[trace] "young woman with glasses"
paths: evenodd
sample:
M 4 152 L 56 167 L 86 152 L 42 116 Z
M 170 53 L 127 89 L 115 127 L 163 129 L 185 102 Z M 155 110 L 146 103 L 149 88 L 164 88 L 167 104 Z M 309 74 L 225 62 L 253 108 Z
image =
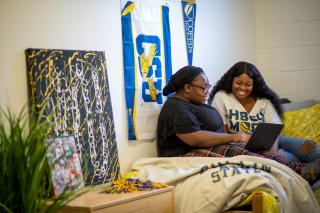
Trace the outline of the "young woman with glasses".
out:
M 314 168 L 320 168 L 320 159 L 308 164 L 296 162 L 288 162 L 277 156 L 272 155 L 252 153 L 243 148 L 243 143 L 248 142 L 250 135 L 243 133 L 238 133 L 232 134 L 224 132 L 224 123 L 218 111 L 210 105 L 205 104 L 208 96 L 210 85 L 204 72 L 200 67 L 186 66 L 177 71 L 170 79 L 167 86 L 163 90 L 163 95 L 166 96 L 170 95 L 162 108 L 158 119 L 157 130 L 157 141 L 158 155 L 161 157 L 185 156 L 204 157 L 232 157 L 238 155 L 248 155 L 269 158 L 277 161 L 291 168 L 311 183 L 317 181 L 320 176 L 320 171 Z

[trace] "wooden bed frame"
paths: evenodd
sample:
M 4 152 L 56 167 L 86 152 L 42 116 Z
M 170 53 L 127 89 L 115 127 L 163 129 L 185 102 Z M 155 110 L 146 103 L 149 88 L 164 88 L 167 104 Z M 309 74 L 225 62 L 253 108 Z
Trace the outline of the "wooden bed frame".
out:
M 235 209 L 231 209 L 227 211 L 223 212 L 226 213 L 263 213 L 263 196 L 261 194 L 257 193 L 255 193 L 252 198 L 252 201 L 251 210 L 243 210 L 240 208 Z

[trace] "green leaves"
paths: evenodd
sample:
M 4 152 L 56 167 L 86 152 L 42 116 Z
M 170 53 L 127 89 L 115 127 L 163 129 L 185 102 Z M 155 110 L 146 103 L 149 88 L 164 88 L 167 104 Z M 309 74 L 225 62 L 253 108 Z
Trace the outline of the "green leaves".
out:
M 75 197 L 75 192 L 64 193 L 58 197 L 52 198 L 51 168 L 47 160 L 47 154 L 48 144 L 46 144 L 46 134 L 51 126 L 49 121 L 40 121 L 40 116 L 32 116 L 33 120 L 29 123 L 27 110 L 23 109 L 17 117 L 13 116 L 9 111 L 1 109 L 0 112 L 0 197 L 0 212 L 22 212 L 26 213 L 43 212 L 50 212 L 56 210 L 63 205 Z M 51 201 L 49 206 L 49 200 Z

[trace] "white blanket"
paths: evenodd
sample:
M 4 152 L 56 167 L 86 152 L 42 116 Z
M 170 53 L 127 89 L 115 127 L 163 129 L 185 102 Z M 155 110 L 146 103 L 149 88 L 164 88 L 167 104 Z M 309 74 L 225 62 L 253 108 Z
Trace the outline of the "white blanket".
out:
M 277 197 L 282 212 L 294 213 L 295 212 L 320 212 L 320 207 L 308 183 L 291 169 L 275 161 L 263 158 L 243 155 L 230 158 L 179 157 L 165 158 L 145 158 L 135 161 L 132 166 L 132 170 L 138 170 L 140 178 L 148 179 L 152 181 L 165 183 L 176 186 L 174 193 L 174 204 L 175 212 L 179 213 L 198 212 L 204 213 L 209 212 L 221 212 L 233 207 L 241 201 L 252 192 L 258 189 L 272 194 Z

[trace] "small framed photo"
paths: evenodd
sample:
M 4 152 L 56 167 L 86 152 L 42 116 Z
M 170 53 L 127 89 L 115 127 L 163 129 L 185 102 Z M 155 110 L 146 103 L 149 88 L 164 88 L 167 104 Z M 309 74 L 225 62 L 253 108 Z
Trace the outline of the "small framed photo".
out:
M 67 136 L 61 137 L 47 139 L 49 146 L 47 155 L 48 155 L 49 162 L 52 166 L 52 177 L 54 192 L 56 196 L 74 189 L 80 189 L 84 187 L 84 183 L 80 160 L 74 138 L 73 136 Z

